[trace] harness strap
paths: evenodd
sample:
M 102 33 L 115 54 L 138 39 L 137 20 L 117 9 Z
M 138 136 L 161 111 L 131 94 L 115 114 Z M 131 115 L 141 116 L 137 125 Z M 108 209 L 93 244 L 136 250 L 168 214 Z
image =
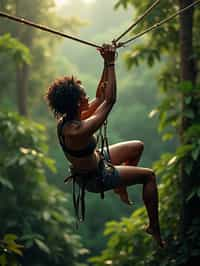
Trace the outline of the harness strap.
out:
M 85 218 L 85 189 L 87 182 L 87 178 L 91 173 L 78 174 L 74 172 L 74 174 L 72 168 L 71 169 L 72 175 L 69 176 L 65 178 L 64 182 L 66 183 L 72 180 L 73 182 L 72 190 L 73 196 L 73 202 L 75 213 L 75 215 L 77 219 L 77 228 L 78 226 L 78 222 L 83 222 Z M 99 129 L 99 133 L 97 137 L 97 142 L 98 144 L 99 140 L 101 141 L 100 146 L 100 154 L 102 162 L 103 164 L 105 160 L 109 166 L 112 167 L 110 156 L 109 147 L 107 135 L 107 120 L 103 123 L 103 127 Z M 101 199 L 104 199 L 104 193 L 102 180 L 98 177 L 100 192 Z M 83 175 L 82 181 L 83 179 L 83 181 L 81 185 L 79 185 L 78 192 L 77 196 L 76 193 L 76 179 L 77 177 L 81 177 Z M 105 146 L 108 155 L 108 159 L 105 158 L 104 152 L 104 148 Z
M 71 169 L 72 175 L 69 176 L 64 179 L 65 184 L 66 183 L 72 181 L 72 186 L 73 202 L 75 214 L 77 221 L 76 225 L 78 229 L 79 222 L 83 222 L 85 219 L 85 192 L 87 181 L 91 174 L 92 173 L 83 173 L 85 174 L 77 173 L 73 173 L 72 167 Z M 99 182 L 99 186 L 101 199 L 104 199 L 103 184 L 101 179 L 97 177 L 97 178 Z M 78 183 L 78 191 L 76 191 L 76 178 L 80 178 L 80 176 L 82 180 L 82 184 L 80 186 Z
M 99 129 L 99 133 L 97 139 L 97 144 L 100 138 L 101 143 L 100 146 L 100 155 L 102 156 L 103 160 L 105 160 L 109 163 L 111 162 L 109 148 L 108 140 L 107 135 L 107 119 L 106 119 L 103 124 L 103 126 Z M 108 156 L 108 161 L 105 157 L 104 152 L 104 148 L 105 146 Z M 104 192 L 102 187 L 100 194 L 101 195 L 101 199 L 104 199 Z M 103 133 L 102 131 L 103 129 Z
M 107 134 L 107 119 L 104 123 L 104 137 L 103 135 L 106 147 L 106 149 L 108 156 L 108 160 L 107 160 L 110 164 L 111 162 L 111 158 L 109 148 L 109 146 Z
M 73 197 L 73 202 L 75 213 L 76 219 L 77 217 L 77 222 L 83 222 L 85 218 L 85 183 L 84 181 L 82 186 L 78 186 L 78 193 L 76 196 L 76 177 L 78 176 L 74 175 L 73 175 L 69 177 L 73 179 L 73 185 L 72 189 Z M 68 177 L 67 179 L 69 179 Z
M 78 208 L 79 202 L 78 204 L 79 197 L 76 198 L 75 185 L 75 178 L 73 178 L 73 201 L 75 213 L 75 215 L 78 219 Z
M 80 192 L 81 192 L 80 198 L 81 202 L 81 221 L 84 221 L 85 217 L 85 182 L 82 187 Z

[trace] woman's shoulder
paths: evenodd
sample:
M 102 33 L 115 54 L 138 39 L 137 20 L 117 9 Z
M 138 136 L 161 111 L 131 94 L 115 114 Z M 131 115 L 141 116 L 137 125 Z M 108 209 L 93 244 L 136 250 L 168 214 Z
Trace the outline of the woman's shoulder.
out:
M 63 134 L 66 136 L 73 136 L 78 135 L 78 133 L 82 125 L 82 123 L 83 122 L 74 120 L 72 121 L 67 121 L 63 123 Z

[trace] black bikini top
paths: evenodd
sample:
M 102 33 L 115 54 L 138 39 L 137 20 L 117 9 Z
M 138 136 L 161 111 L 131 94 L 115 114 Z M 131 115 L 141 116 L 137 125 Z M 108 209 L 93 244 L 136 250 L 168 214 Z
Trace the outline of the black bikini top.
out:
M 63 128 L 66 123 L 72 122 L 72 121 L 67 120 L 64 116 L 58 123 L 57 128 L 57 133 L 59 141 L 60 144 L 65 154 L 66 155 L 70 155 L 74 157 L 78 157 L 78 158 L 87 156 L 91 155 L 94 151 L 97 145 L 97 142 L 95 137 L 91 138 L 91 140 L 85 148 L 80 150 L 73 150 L 67 147 L 66 147 L 64 139 L 64 135 L 62 133 Z M 81 122 L 77 121 L 74 120 L 73 122 L 79 123 Z

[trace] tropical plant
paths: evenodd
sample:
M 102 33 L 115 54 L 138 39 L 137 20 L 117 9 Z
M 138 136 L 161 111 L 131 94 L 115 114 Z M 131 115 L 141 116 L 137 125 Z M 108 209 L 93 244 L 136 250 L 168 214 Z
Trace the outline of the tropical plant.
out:
M 1 133 L 0 140 L 0 146 L 1 150 L 0 159 L 0 195 L 1 199 L 0 212 L 1 235 L 9 233 L 17 235 L 19 243 L 24 246 L 23 252 L 23 256 L 18 258 L 19 264 L 24 265 L 79 265 L 79 257 L 87 251 L 82 247 L 79 236 L 75 235 L 72 231 L 74 221 L 66 208 L 67 196 L 53 185 L 49 185 L 46 180 L 45 172 L 50 170 L 55 172 L 55 164 L 53 160 L 47 156 L 47 146 L 45 143 L 45 128 L 41 125 L 22 118 L 14 113 L 4 113 L 0 112 L 0 129 Z

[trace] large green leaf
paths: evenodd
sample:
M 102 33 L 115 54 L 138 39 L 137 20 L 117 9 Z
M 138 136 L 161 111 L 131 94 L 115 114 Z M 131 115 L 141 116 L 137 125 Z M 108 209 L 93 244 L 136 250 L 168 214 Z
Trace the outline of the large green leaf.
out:
M 10 190 L 14 190 L 14 188 L 11 182 L 7 179 L 0 176 L 0 183 L 4 186 L 10 189 Z
M 51 251 L 50 250 L 48 246 L 42 241 L 38 239 L 34 239 L 34 240 L 36 244 L 39 248 L 40 249 L 44 252 L 48 254 L 50 254 Z

